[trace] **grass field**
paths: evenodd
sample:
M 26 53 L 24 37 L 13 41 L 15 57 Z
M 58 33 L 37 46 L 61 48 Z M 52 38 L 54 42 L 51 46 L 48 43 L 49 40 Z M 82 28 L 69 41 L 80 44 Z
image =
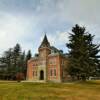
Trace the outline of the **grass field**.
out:
M 65 83 L 67 84 L 63 83 L 25 83 L 9 82 L 2 82 L 4 81 L 0 82 L 0 100 L 100 100 L 100 81 L 92 81 L 90 82 L 91 81 L 84 83 Z

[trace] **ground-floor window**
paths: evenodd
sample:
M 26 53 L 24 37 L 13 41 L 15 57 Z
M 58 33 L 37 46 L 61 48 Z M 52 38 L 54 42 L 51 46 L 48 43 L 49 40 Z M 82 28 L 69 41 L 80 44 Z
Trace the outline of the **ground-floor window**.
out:
M 50 72 L 49 70 L 50 74 L 48 75 L 52 76 L 56 76 L 56 68 L 50 68 Z
M 51 68 L 50 70 L 50 76 L 54 75 L 53 74 L 53 70 Z
M 54 76 L 56 76 L 56 69 L 54 69 Z

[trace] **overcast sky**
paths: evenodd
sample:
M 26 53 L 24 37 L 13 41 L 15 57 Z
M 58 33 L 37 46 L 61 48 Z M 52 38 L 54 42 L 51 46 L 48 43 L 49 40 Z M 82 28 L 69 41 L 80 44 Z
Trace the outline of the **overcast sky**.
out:
M 33 54 L 36 52 L 37 52 L 37 50 L 45 33 L 46 32 L 49 42 L 53 45 L 60 49 L 64 50 L 65 53 L 67 50 L 66 46 L 65 45 L 68 41 L 68 32 L 70 32 L 72 27 L 76 24 L 84 25 L 90 33 L 91 33 L 97 36 L 95 36 L 95 42 L 100 44 L 100 0 L 0 0 L 0 54 L 4 53 L 2 52 L 12 47 L 17 43 L 20 43 L 23 49 L 27 51 L 27 50 L 31 49 Z

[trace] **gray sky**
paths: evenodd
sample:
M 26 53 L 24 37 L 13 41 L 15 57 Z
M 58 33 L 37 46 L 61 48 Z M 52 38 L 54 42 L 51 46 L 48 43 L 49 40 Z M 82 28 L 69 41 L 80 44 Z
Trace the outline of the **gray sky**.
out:
M 79 24 L 85 26 L 89 32 L 95 35 L 96 35 L 94 41 L 94 42 L 99 43 L 100 43 L 100 10 L 100 0 L 0 0 L 0 54 L 4 53 L 2 52 L 4 51 L 11 47 L 13 47 L 16 43 L 20 43 L 23 49 L 27 51 L 27 50 L 31 49 L 33 54 L 36 52 L 37 52 L 38 46 L 40 45 L 41 41 L 42 40 L 45 33 L 46 32 L 49 40 L 51 44 L 59 48 L 59 49 L 63 49 L 65 53 L 67 50 L 67 49 L 65 45 L 68 41 L 68 32 L 70 32 L 72 27 L 76 24 Z

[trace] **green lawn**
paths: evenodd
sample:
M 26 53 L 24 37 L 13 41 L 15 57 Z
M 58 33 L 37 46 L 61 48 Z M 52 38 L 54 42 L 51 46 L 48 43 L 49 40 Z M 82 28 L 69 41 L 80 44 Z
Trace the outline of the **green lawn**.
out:
M 63 83 L 25 83 L 9 82 L 2 82 L 4 81 L 0 82 L 0 100 L 100 100 L 100 81 L 94 81 L 83 83 L 65 83 L 67 84 Z

